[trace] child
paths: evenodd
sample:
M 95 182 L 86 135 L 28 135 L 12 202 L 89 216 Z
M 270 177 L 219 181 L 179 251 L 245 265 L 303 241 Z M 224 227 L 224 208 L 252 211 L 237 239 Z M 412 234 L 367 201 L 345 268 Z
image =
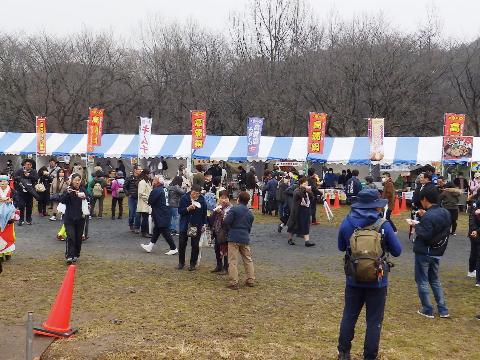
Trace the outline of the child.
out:
M 228 253 L 227 234 L 223 226 L 223 221 L 226 213 L 230 210 L 231 206 L 227 190 L 221 190 L 219 193 L 219 197 L 218 206 L 213 211 L 209 218 L 209 223 L 211 224 L 212 232 L 212 236 L 215 240 L 216 267 L 211 272 L 213 273 L 228 272 Z

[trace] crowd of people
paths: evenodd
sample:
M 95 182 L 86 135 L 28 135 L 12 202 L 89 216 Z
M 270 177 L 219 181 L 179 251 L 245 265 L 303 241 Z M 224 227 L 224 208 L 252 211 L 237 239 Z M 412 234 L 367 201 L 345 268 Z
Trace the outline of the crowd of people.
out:
M 162 162 L 152 171 L 135 164 L 130 175 L 125 177 L 125 168 L 121 162 L 117 168 L 103 168 L 97 165 L 89 178 L 81 165 L 75 164 L 73 169 L 63 168 L 52 158 L 48 165 L 36 171 L 34 161 L 28 158 L 24 161 L 20 170 L 0 173 L 0 236 L 8 243 L 0 258 L 9 258 L 14 249 L 14 221 L 20 226 L 32 224 L 33 199 L 37 199 L 39 216 L 49 216 L 49 204 L 52 210 L 50 221 L 62 220 L 66 264 L 76 263 L 81 255 L 82 242 L 88 238 L 88 222 L 94 218 L 102 219 L 104 213 L 103 204 L 108 192 L 112 195 L 111 220 L 123 219 L 124 198 L 128 203 L 128 225 L 131 232 L 149 240 L 139 245 L 146 252 L 151 254 L 161 235 L 170 248 L 165 254 L 178 256 L 177 270 L 197 271 L 200 258 L 201 245 L 206 241 L 214 246 L 216 262 L 211 272 L 229 275 L 228 288 L 235 290 L 240 288 L 238 261 L 242 259 L 245 269 L 245 286 L 255 286 L 255 274 L 250 243 L 250 234 L 254 220 L 251 201 L 256 195 L 262 199 L 262 213 L 279 217 L 278 232 L 287 231 L 287 244 L 296 245 L 294 237 L 302 238 L 306 247 L 316 246 L 310 238 L 310 226 L 318 224 L 316 211 L 318 203 L 324 202 L 324 189 L 332 187 L 345 192 L 351 208 L 338 231 L 338 250 L 345 253 L 345 300 L 338 341 L 339 359 L 349 359 L 355 326 L 362 308 L 366 307 L 366 333 L 364 347 L 364 359 L 377 359 L 388 286 L 388 275 L 392 266 L 389 256 L 398 257 L 403 252 L 397 229 L 391 217 L 396 195 L 396 183 L 388 172 L 383 173 L 378 183 L 370 176 L 361 181 L 357 170 L 345 171 L 338 175 L 328 168 L 320 179 L 314 168 L 309 168 L 304 176 L 300 171 L 282 171 L 277 166 L 265 172 L 262 179 L 258 178 L 253 167 L 247 172 L 242 166 L 238 167 L 238 189 L 236 203 L 232 203 L 225 169 L 215 164 L 206 170 L 198 164 L 192 174 L 181 164 L 172 180 L 167 180 L 163 174 L 168 165 Z M 468 191 L 469 233 L 471 251 L 467 276 L 476 278 L 476 286 L 480 286 L 480 173 L 475 173 L 470 183 L 460 175 L 452 182 L 429 171 L 424 171 L 417 176 L 413 184 L 412 215 L 409 221 L 414 238 L 414 270 L 420 304 L 419 315 L 431 319 L 437 314 L 442 319 L 450 317 L 439 275 L 440 261 L 447 248 L 449 237 L 456 235 L 461 195 Z M 436 301 L 436 312 L 430 300 L 430 288 Z M 190 259 L 186 259 L 186 250 L 190 242 Z

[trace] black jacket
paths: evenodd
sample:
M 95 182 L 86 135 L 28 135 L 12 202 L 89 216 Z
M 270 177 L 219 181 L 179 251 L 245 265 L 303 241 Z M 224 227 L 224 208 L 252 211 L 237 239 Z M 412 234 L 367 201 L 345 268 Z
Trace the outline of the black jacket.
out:
M 131 176 L 125 180 L 124 186 L 124 190 L 127 196 L 133 197 L 134 198 L 138 198 L 138 185 L 140 180 L 139 177 L 133 176 Z
M 246 176 L 246 188 L 250 190 L 255 189 L 257 186 L 255 173 L 249 172 L 248 172 Z
M 428 182 L 428 183 L 422 186 L 420 183 L 416 188 L 414 192 L 412 201 L 416 208 L 420 209 L 424 209 L 423 208 L 420 202 L 421 197 L 420 196 L 421 191 L 426 188 L 434 188 L 438 193 L 438 188 L 432 182 Z
M 171 221 L 171 216 L 170 209 L 167 203 L 168 190 L 164 186 L 159 186 L 154 188 L 149 197 L 148 202 L 152 209 L 152 218 L 154 223 L 156 227 L 161 228 L 169 228 Z
M 416 236 L 413 249 L 414 253 L 418 254 L 434 256 L 442 256 L 446 249 L 448 243 L 445 243 L 444 246 L 437 248 L 432 248 L 427 245 L 426 241 L 435 237 L 435 236 L 444 232 L 451 227 L 451 218 L 450 213 L 439 205 L 435 204 L 430 207 L 420 219 L 420 223 L 415 226 Z
M 475 211 L 479 209 L 480 209 L 480 199 L 476 199 L 478 200 L 473 201 L 470 207 L 469 208 L 469 230 L 468 235 L 470 236 L 471 232 L 474 231 L 480 231 L 480 217 L 475 216 Z
M 78 221 L 83 219 L 84 217 L 82 210 L 82 199 L 79 198 L 75 192 L 68 193 L 68 191 L 65 191 L 60 198 L 60 202 L 66 204 L 66 209 L 65 213 L 63 217 L 64 224 L 71 224 Z M 81 186 L 78 192 L 83 192 L 87 195 L 86 189 Z
M 23 192 L 24 186 L 27 186 L 33 189 L 39 178 L 37 172 L 34 168 L 29 171 L 29 176 L 25 176 L 24 169 L 22 168 L 15 172 L 14 178 L 15 182 L 15 188 L 19 193 Z

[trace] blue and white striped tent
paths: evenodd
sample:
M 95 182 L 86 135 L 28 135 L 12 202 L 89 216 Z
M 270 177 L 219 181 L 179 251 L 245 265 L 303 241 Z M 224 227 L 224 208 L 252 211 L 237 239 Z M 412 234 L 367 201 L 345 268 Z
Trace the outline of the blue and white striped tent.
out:
M 258 161 L 275 160 L 286 160 L 322 162 L 344 164 L 369 164 L 369 148 L 368 137 L 326 138 L 323 154 L 307 154 L 307 137 L 276 137 L 262 136 L 258 157 Z M 207 136 L 204 148 L 191 152 L 191 135 L 152 135 L 150 152 L 149 157 L 188 158 L 192 156 L 198 159 L 237 161 L 247 161 L 247 140 L 245 136 Z M 425 164 L 433 162 L 440 162 L 442 157 L 442 137 L 386 137 L 385 142 L 385 157 L 382 161 L 383 164 Z M 121 158 L 136 157 L 138 149 L 138 135 L 106 134 L 102 138 L 102 145 L 96 148 L 92 155 L 99 157 Z M 86 154 L 87 136 L 83 134 L 71 134 L 49 133 L 47 137 L 47 155 L 71 155 Z M 10 133 L 0 132 L 0 154 L 36 154 L 36 133 Z M 473 154 L 472 161 L 480 161 L 480 138 L 474 138 Z

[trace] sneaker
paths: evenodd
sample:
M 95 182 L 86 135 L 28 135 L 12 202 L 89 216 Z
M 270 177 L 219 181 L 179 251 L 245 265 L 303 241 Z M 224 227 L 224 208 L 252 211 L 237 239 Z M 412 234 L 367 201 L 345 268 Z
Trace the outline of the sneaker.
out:
M 178 264 L 176 268 L 178 270 L 183 270 L 184 269 L 184 265 L 182 264 Z
M 141 246 L 147 253 L 151 253 L 151 252 L 153 248 L 154 244 L 150 242 L 149 244 L 141 244 Z
M 316 245 L 315 243 L 309 241 L 305 241 L 305 247 L 312 247 Z
M 74 257 L 73 259 L 73 263 L 77 263 L 78 259 L 78 257 Z
M 439 317 L 445 319 L 451 318 L 449 317 L 451 316 L 447 313 L 448 314 L 440 314 Z
M 480 315 L 476 315 L 475 319 L 478 320 L 480 320 Z
M 18 224 L 18 226 L 23 226 L 24 224 L 24 222 L 23 221 L 19 221 Z
M 239 288 L 238 284 L 230 284 L 226 286 L 228 287 L 226 288 L 233 290 L 239 290 Z
M 111 220 L 115 220 L 115 216 L 113 216 L 112 215 Z
M 476 287 L 480 287 L 480 283 L 476 283 L 475 287 L 476 285 Z
M 190 265 L 188 269 L 188 271 L 196 271 L 196 267 L 192 265 Z
M 476 278 L 476 270 L 472 271 L 474 272 L 469 272 L 467 273 L 467 277 L 472 278 Z
M 51 221 L 56 221 L 57 220 L 56 216 L 52 216 L 48 219 Z
M 69 265 L 71 265 L 74 261 L 74 259 L 72 258 L 67 258 L 66 260 L 66 264 Z
M 433 314 L 429 314 L 425 313 L 421 310 L 418 310 L 417 313 L 418 314 L 425 317 L 430 319 L 434 319 L 434 315 Z
M 351 358 L 350 353 L 344 352 L 339 352 L 338 356 L 338 360 L 351 360 Z
M 178 249 L 173 249 L 175 250 L 169 250 L 169 251 L 164 254 L 166 255 L 174 255 L 178 253 Z
M 283 225 L 282 227 L 283 224 L 279 224 L 277 229 L 278 233 L 281 233 L 283 229 Z

